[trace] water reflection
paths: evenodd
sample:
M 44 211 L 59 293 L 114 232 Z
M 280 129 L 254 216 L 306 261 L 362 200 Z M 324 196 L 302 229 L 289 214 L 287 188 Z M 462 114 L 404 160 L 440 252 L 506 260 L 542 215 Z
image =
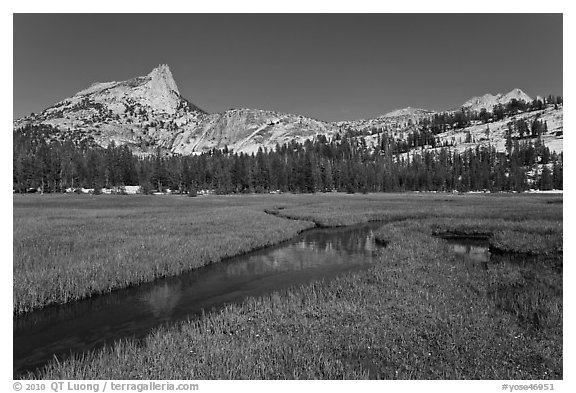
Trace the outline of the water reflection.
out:
M 367 267 L 375 259 L 377 247 L 374 241 L 373 231 L 380 225 L 373 223 L 353 228 L 326 229 L 307 231 L 293 241 L 238 257 L 200 269 L 181 276 L 166 279 L 82 301 L 38 311 L 14 319 L 14 374 L 35 368 L 52 359 L 55 354 L 62 357 L 72 352 L 80 352 L 92 349 L 125 337 L 143 337 L 152 329 L 164 323 L 171 323 L 193 317 L 203 311 L 221 307 L 229 303 L 239 302 L 250 296 L 258 296 L 279 289 L 321 278 L 328 279 L 344 272 Z
M 141 296 L 140 300 L 148 305 L 150 312 L 157 318 L 162 318 L 169 317 L 173 312 L 181 297 L 181 283 L 179 282 L 172 285 L 165 281 L 157 286 L 156 286 Z
M 491 259 L 491 254 L 489 250 L 489 240 L 486 238 L 467 238 L 454 237 L 446 239 L 455 254 L 465 261 L 473 264 L 482 266 L 486 270 L 488 266 L 488 263 Z

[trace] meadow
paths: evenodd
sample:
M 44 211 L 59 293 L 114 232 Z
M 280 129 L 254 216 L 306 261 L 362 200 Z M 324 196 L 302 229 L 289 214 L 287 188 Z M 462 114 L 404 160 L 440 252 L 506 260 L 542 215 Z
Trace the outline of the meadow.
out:
M 222 257 L 286 239 L 311 225 L 340 226 L 375 220 L 384 222 L 376 237 L 388 245 L 372 268 L 325 281 L 318 281 L 243 302 L 185 323 L 158 329 L 141 341 L 124 340 L 106 348 L 51 364 L 27 377 L 47 379 L 219 379 L 345 379 L 368 378 L 399 379 L 562 379 L 562 195 L 464 195 L 415 193 L 352 195 L 335 194 L 238 196 L 194 198 L 52 196 L 14 197 L 14 278 L 15 312 L 50 302 L 30 302 L 16 283 L 26 282 L 30 288 L 41 288 L 45 299 L 60 302 L 70 300 L 57 284 L 44 289 L 43 273 L 59 270 L 51 279 L 77 283 L 66 290 L 78 297 L 86 296 L 208 263 L 215 262 Z M 440 236 L 489 236 L 491 251 L 518 256 L 523 263 L 491 262 L 486 270 L 462 262 Z M 148 246 L 123 269 L 117 264 L 141 243 Z M 96 264 L 100 280 L 93 283 L 83 269 Z
M 143 196 L 44 195 L 40 196 L 14 196 L 14 257 L 13 261 L 14 291 L 13 309 L 16 314 L 47 306 L 79 299 L 167 276 L 180 274 L 184 271 L 286 240 L 296 235 L 300 231 L 314 225 L 309 222 L 284 220 L 265 213 L 258 207 L 259 203 L 246 198 L 239 200 L 224 197 L 213 200 L 198 198 L 158 198 Z

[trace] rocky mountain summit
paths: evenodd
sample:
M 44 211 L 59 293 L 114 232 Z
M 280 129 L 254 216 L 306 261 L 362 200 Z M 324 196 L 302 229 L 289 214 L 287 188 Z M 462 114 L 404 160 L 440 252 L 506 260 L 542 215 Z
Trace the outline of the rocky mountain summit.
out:
M 504 95 L 499 93 L 495 95 L 490 94 L 486 94 L 480 97 L 473 97 L 464 103 L 461 107 L 473 111 L 480 111 L 483 107 L 489 112 L 491 112 L 494 106 L 500 104 L 504 105 L 511 101 L 515 99 L 519 101 L 531 102 L 533 100 L 528 95 L 517 87 Z
M 146 155 L 154 154 L 158 149 L 167 154 L 197 154 L 214 148 L 221 149 L 225 147 L 236 152 L 254 153 L 260 148 L 271 149 L 293 140 L 300 142 L 322 135 L 329 137 L 348 129 L 359 131 L 377 129 L 389 132 L 411 131 L 421 119 L 433 116 L 436 112 L 429 110 L 409 107 L 396 110 L 375 118 L 331 123 L 303 116 L 256 109 L 234 109 L 219 113 L 209 114 L 181 96 L 168 65 L 161 64 L 145 76 L 137 77 L 126 81 L 97 83 L 55 104 L 38 114 L 34 114 L 15 121 L 14 128 L 30 125 L 50 125 L 54 131 L 54 138 L 72 138 L 78 141 L 89 139 L 104 147 L 113 142 L 117 145 L 127 145 L 135 154 Z M 493 106 L 500 103 L 504 104 L 513 99 L 532 101 L 521 89 L 515 89 L 506 94 L 486 95 L 468 100 L 462 107 L 474 111 L 484 108 L 491 110 Z
M 180 128 L 199 121 L 206 113 L 181 96 L 168 65 L 160 65 L 147 75 L 120 82 L 96 83 L 72 96 L 61 101 L 41 112 L 15 121 L 15 128 L 30 124 L 39 124 L 48 125 L 58 130 L 59 136 L 72 137 L 77 140 L 92 138 L 99 145 L 106 146 L 113 142 L 131 147 L 135 151 L 145 153 L 151 151 L 157 146 L 169 150 Z
M 98 103 L 105 104 L 116 114 L 124 113 L 126 108 L 131 105 L 137 105 L 143 108 L 147 108 L 158 113 L 175 114 L 182 100 L 178 89 L 168 65 L 162 64 L 150 72 L 147 76 L 139 77 L 123 82 L 118 82 L 96 83 L 88 88 L 77 93 L 70 101 L 77 103 L 86 98 Z
M 208 114 L 181 96 L 168 65 L 159 65 L 147 75 L 120 82 L 96 83 L 46 109 L 39 114 L 14 121 L 14 128 L 32 124 L 50 125 L 59 132 L 56 137 L 74 137 L 77 141 L 91 137 L 101 146 L 107 146 L 111 143 L 127 145 L 135 152 L 145 155 L 154 153 L 159 146 L 166 153 L 193 154 L 215 148 L 228 148 L 238 152 L 255 153 L 260 147 L 272 149 L 277 145 L 293 140 L 302 141 L 319 134 L 332 135 L 339 129 L 336 125 L 302 116 L 252 109 L 236 109 L 214 114 Z

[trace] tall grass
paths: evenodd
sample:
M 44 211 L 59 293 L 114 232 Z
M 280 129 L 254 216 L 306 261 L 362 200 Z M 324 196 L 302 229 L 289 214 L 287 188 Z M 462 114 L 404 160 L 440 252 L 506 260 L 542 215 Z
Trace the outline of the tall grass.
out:
M 55 303 L 62 303 L 133 285 L 160 277 L 179 274 L 184 271 L 286 240 L 314 224 L 307 222 L 289 221 L 266 214 L 260 209 L 254 209 L 247 203 L 229 206 L 221 199 L 207 203 L 203 199 L 106 196 L 67 196 L 15 197 L 14 216 L 14 259 L 13 263 L 14 281 L 14 313 L 20 313 Z
M 562 379 L 562 269 L 547 269 L 536 287 L 528 285 L 534 266 L 497 263 L 484 270 L 460 260 L 442 239 L 430 235 L 434 232 L 462 230 L 475 231 L 529 231 L 528 219 L 539 222 L 561 238 L 561 204 L 548 204 L 544 197 L 469 197 L 406 195 L 335 196 L 291 198 L 262 199 L 256 205 L 271 209 L 281 207 L 279 214 L 299 218 L 306 217 L 322 224 L 339 225 L 355 222 L 359 213 L 363 219 L 387 219 L 391 221 L 378 232 L 378 238 L 389 243 L 378 263 L 369 269 L 339 277 L 328 282 L 320 281 L 246 301 L 177 326 L 160 328 L 141 342 L 123 341 L 106 348 L 49 365 L 39 373 L 28 376 L 48 379 L 128 379 L 139 378 L 162 379 L 338 379 L 373 378 L 396 379 Z M 545 308 L 550 311 L 540 315 L 537 328 L 525 318 Z M 562 256 L 549 254 L 556 264 Z M 431 219 L 412 219 L 416 213 Z M 545 293 L 542 284 L 554 289 Z

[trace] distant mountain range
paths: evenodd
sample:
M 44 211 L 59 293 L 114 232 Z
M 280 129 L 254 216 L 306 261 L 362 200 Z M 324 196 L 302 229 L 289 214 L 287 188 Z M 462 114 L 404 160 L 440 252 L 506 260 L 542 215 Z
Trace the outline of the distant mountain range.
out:
M 487 111 L 491 111 L 493 107 L 499 104 L 505 105 L 506 104 L 514 99 L 520 101 L 524 101 L 529 102 L 533 100 L 519 88 L 516 88 L 504 95 L 500 94 L 495 95 L 487 94 L 480 97 L 474 97 L 465 102 L 461 107 L 473 111 L 479 111 L 484 107 Z
M 111 143 L 127 145 L 136 153 L 145 155 L 154 153 L 159 146 L 165 153 L 184 154 L 196 154 L 210 149 L 227 147 L 233 151 L 250 153 L 255 152 L 261 147 L 270 149 L 293 140 L 300 142 L 318 135 L 333 136 L 343 129 L 389 128 L 402 129 L 415 124 L 423 118 L 432 116 L 435 112 L 423 109 L 409 108 L 399 109 L 373 119 L 359 120 L 331 123 L 303 116 L 256 109 L 234 109 L 219 113 L 209 114 L 180 95 L 177 85 L 168 66 L 160 65 L 147 75 L 120 82 L 95 83 L 88 88 L 47 108 L 39 114 L 34 114 L 14 121 L 15 128 L 27 125 L 50 125 L 56 129 L 56 137 L 65 135 L 81 139 L 91 137 L 100 146 L 107 146 Z M 521 89 L 515 89 L 506 94 L 487 95 L 471 98 L 461 106 L 474 112 L 484 108 L 490 111 L 494 105 L 506 103 L 513 99 L 532 101 Z

